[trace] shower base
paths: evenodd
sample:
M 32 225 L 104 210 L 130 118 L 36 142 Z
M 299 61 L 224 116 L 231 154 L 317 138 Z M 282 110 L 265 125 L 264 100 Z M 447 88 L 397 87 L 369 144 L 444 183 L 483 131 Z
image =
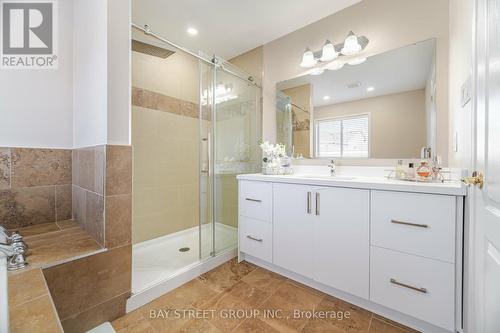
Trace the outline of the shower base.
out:
M 237 255 L 238 232 L 236 228 L 224 224 L 216 223 L 216 256 L 210 257 L 212 249 L 212 234 L 210 224 L 203 225 L 201 229 L 202 235 L 201 251 L 203 260 L 199 261 L 199 228 L 195 227 L 133 245 L 132 254 L 132 296 L 127 303 L 127 313 L 151 301 L 169 291 L 214 268 Z

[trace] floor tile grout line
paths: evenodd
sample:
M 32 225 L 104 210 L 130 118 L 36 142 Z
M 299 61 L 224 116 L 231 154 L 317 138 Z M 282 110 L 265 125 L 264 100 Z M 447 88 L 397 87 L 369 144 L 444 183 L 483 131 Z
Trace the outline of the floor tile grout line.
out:
M 367 330 L 368 333 L 370 331 L 373 318 L 373 312 L 370 317 L 370 320 Z

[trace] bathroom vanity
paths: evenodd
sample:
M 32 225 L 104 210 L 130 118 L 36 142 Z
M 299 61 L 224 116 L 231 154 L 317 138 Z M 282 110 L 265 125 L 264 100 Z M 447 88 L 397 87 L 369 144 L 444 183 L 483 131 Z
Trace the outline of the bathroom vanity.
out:
M 239 258 L 273 271 L 424 332 L 454 332 L 462 327 L 462 263 L 464 199 L 467 189 L 459 182 L 433 183 L 419 183 L 391 180 L 381 177 L 356 177 L 308 175 L 276 176 L 253 174 L 239 176 Z

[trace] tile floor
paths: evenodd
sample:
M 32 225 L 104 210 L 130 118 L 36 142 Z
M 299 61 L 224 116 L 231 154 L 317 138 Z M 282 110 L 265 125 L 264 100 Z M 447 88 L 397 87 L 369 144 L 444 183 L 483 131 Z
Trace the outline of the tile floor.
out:
M 234 259 L 226 263 L 148 304 L 116 320 L 112 324 L 118 333 L 161 332 L 211 333 L 232 332 L 282 332 L 383 333 L 406 333 L 415 331 L 358 307 L 310 288 L 271 272 L 246 262 L 239 263 Z M 318 314 L 324 314 L 324 318 L 307 318 L 314 311 Z M 301 315 L 293 315 L 298 311 L 306 311 Z M 234 313 L 229 310 L 239 310 Z

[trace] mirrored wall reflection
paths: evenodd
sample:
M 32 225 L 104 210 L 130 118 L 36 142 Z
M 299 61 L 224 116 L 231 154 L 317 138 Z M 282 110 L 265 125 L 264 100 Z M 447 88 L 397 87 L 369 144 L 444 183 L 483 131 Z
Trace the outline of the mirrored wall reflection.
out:
M 435 39 L 431 39 L 372 56 L 358 59 L 335 60 L 322 71 L 312 68 L 305 75 L 277 83 L 277 124 L 278 142 L 286 144 L 288 154 L 294 153 L 294 157 L 347 159 L 388 158 L 419 158 L 422 146 L 435 148 L 436 132 L 436 110 L 434 97 L 436 89 L 435 76 Z

